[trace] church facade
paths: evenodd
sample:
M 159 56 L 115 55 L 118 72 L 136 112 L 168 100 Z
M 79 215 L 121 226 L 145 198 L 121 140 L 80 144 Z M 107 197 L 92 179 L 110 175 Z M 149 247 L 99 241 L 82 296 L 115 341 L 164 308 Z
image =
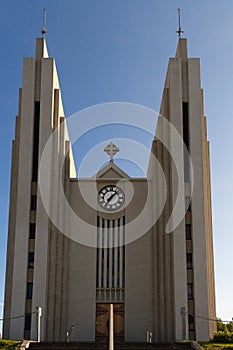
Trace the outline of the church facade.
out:
M 5 294 L 3 337 L 11 339 L 37 339 L 37 306 L 42 308 L 41 340 L 50 341 L 65 340 L 67 331 L 72 328 L 72 340 L 83 341 L 106 341 L 108 336 L 110 303 L 114 306 L 114 341 L 146 341 L 147 330 L 152 332 L 152 342 L 170 342 L 188 339 L 207 341 L 211 338 L 216 327 L 214 271 L 211 201 L 209 147 L 203 105 L 203 93 L 200 82 L 200 59 L 188 57 L 187 39 L 179 39 L 176 55 L 169 62 L 162 100 L 146 178 L 131 178 L 114 163 L 113 155 L 119 150 L 112 142 L 105 148 L 110 157 L 109 164 L 99 171 L 95 177 L 86 179 L 77 178 L 62 104 L 60 88 L 54 59 L 48 57 L 45 39 L 37 39 L 35 58 L 24 58 L 22 87 L 19 94 L 19 109 L 16 121 L 16 130 L 12 148 L 12 159 L 10 205 Z M 54 135 L 44 174 L 47 178 L 45 192 L 48 205 L 46 208 L 41 187 L 41 165 L 44 150 L 52 134 Z M 92 240 L 90 245 L 83 244 L 76 238 L 84 234 Z M 182 142 L 174 142 L 177 132 Z M 134 233 L 147 231 L 134 239 Z M 144 210 L 144 221 L 137 219 Z M 87 193 L 90 203 L 84 199 L 83 193 Z M 176 219 L 182 211 L 183 215 L 177 224 Z M 60 192 L 61 183 L 64 196 Z M 158 167 L 153 159 L 160 163 Z M 71 210 L 67 210 L 67 202 Z M 146 228 L 148 222 L 152 223 Z

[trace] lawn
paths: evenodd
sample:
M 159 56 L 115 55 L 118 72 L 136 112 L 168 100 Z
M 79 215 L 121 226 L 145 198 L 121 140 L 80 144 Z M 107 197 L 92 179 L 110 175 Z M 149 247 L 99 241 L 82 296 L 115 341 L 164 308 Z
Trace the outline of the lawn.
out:
M 228 349 L 233 350 L 233 344 L 214 343 L 210 342 L 210 343 L 203 344 L 199 344 L 201 345 L 202 349 L 207 350 L 226 350 Z

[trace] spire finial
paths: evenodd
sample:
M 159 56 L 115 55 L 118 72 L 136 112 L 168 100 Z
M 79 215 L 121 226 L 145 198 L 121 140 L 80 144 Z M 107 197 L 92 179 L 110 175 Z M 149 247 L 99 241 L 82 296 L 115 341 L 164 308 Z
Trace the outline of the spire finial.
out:
M 178 19 L 179 27 L 177 31 L 176 32 L 178 35 L 180 40 L 182 34 L 184 33 L 184 32 L 181 27 L 181 20 L 180 11 L 181 11 L 179 7 L 178 10 Z
M 43 26 L 41 32 L 44 39 L 46 34 L 47 33 L 46 24 L 46 9 L 44 6 L 43 13 Z
M 110 162 L 113 162 L 113 157 L 118 151 L 119 153 L 119 148 L 115 145 L 114 145 L 112 141 L 111 141 L 109 145 L 108 146 L 104 148 L 104 150 L 110 157 Z

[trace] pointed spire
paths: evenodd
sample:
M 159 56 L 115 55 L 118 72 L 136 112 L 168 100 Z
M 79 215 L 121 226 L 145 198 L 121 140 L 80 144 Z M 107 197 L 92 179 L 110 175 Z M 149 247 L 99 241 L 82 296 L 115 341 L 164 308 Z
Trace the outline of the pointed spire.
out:
M 48 57 L 48 52 L 46 42 L 47 41 L 43 38 L 37 38 L 36 41 L 36 59 L 39 60 L 42 58 L 48 58 L 49 56 Z
M 178 23 L 179 27 L 177 31 L 176 32 L 178 35 L 180 40 L 181 38 L 181 37 L 184 32 L 181 27 L 181 20 L 180 11 L 181 11 L 179 7 L 178 9 Z
M 187 59 L 188 57 L 187 38 L 186 40 L 186 38 L 183 38 L 179 39 L 176 52 L 176 56 L 174 57 L 184 58 L 182 59 Z
M 43 13 L 43 26 L 41 31 L 43 39 L 44 37 L 45 39 L 46 32 L 47 34 L 46 23 L 46 9 L 44 6 Z

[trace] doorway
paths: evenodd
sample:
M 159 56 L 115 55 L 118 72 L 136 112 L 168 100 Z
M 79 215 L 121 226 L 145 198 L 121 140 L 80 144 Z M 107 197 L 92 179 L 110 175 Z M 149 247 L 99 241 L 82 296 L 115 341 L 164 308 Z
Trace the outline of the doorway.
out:
M 110 315 L 110 303 L 105 304 L 103 303 L 100 303 L 96 304 L 96 341 L 99 342 L 108 342 L 109 338 Z M 114 322 L 114 341 L 117 342 L 123 342 L 124 340 L 124 304 L 120 303 L 122 304 L 113 304 Z

